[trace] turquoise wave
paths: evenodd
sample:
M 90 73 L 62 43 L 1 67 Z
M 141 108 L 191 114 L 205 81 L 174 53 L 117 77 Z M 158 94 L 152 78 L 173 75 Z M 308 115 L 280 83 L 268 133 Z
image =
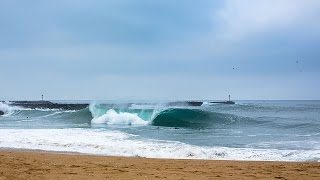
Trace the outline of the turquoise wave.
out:
M 108 119 L 112 119 L 113 124 L 118 117 L 113 113 L 111 117 L 103 117 L 110 113 L 107 112 L 111 109 L 117 112 L 119 117 L 119 121 L 123 122 L 123 116 L 128 116 L 128 113 L 136 115 L 142 120 L 147 121 L 149 125 L 157 126 L 170 127 L 200 128 L 204 128 L 213 127 L 218 125 L 222 125 L 231 124 L 243 118 L 234 115 L 221 113 L 212 112 L 204 110 L 187 108 L 180 108 L 144 109 L 132 109 L 129 107 L 116 108 L 114 107 L 108 107 L 101 105 L 91 105 L 90 110 L 94 118 L 102 117 Z M 99 122 L 108 122 L 108 120 L 104 121 L 103 120 Z
M 170 127 L 195 128 L 207 128 L 230 124 L 240 121 L 241 117 L 229 114 L 206 111 L 206 110 L 186 108 L 171 108 L 167 107 L 157 108 L 146 108 L 134 109 L 129 106 L 121 107 L 108 106 L 108 105 L 93 104 L 86 108 L 81 110 L 68 111 L 60 110 L 42 110 L 38 109 L 34 110 L 29 109 L 13 111 L 15 112 L 10 115 L 15 119 L 20 120 L 25 118 L 32 119 L 44 119 L 50 122 L 62 122 L 72 124 L 72 123 L 77 124 L 85 123 L 90 124 L 94 123 L 119 124 L 136 125 L 134 124 Z
M 152 124 L 152 125 L 156 126 L 177 127 L 199 128 L 200 127 L 209 127 L 215 124 L 220 123 L 231 123 L 232 119 L 229 115 L 204 111 L 195 109 L 177 109 L 173 108 L 171 109 L 167 109 L 161 112 L 153 119 Z

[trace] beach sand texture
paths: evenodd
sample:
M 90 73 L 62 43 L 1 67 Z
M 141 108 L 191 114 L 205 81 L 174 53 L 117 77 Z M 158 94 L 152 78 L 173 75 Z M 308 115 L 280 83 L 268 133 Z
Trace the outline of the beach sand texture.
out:
M 61 154 L 45 152 L 36 152 L 5 150 L 0 151 L 0 180 L 9 179 L 108 179 L 200 179 L 316 179 L 320 179 L 320 163 L 314 162 L 265 162 L 243 161 L 225 161 L 203 160 L 182 160 L 160 159 L 134 158 L 101 156 L 70 154 Z

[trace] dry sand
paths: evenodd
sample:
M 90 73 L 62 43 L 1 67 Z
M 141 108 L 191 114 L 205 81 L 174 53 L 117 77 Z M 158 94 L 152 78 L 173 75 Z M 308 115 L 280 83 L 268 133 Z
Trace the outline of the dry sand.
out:
M 320 163 L 276 162 L 229 161 L 197 160 L 179 160 L 157 159 L 136 158 L 97 156 L 88 155 L 62 154 L 43 152 L 34 152 L 6 150 L 0 151 L 0 180 L 7 179 L 107 179 L 179 179 L 270 179 L 320 179 Z

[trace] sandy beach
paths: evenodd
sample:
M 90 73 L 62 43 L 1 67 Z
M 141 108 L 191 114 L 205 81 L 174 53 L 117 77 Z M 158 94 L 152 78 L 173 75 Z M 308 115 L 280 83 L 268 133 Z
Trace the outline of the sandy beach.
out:
M 135 158 L 102 156 L 71 154 L 61 154 L 49 152 L 37 152 L 6 150 L 0 150 L 0 180 L 9 179 L 107 179 L 105 178 L 114 179 L 320 179 L 320 163 L 312 162 L 266 162 L 244 161 L 225 161 L 203 160 L 181 160 L 159 159 Z

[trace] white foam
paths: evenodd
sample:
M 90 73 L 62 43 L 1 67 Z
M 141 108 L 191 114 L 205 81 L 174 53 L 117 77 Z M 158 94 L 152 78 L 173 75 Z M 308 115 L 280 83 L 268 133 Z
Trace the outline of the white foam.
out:
M 10 106 L 8 106 L 8 105 L 1 102 L 0 103 L 0 111 L 1 111 L 5 113 L 9 111 L 10 110 Z
M 20 110 L 32 111 L 36 110 L 37 111 L 41 111 L 45 112 L 52 111 L 58 111 L 63 109 L 56 109 L 42 108 L 33 108 L 35 109 L 31 108 L 25 108 Z
M 94 123 L 102 123 L 111 124 L 115 124 L 140 125 L 148 124 L 148 122 L 141 119 L 138 115 L 134 113 L 122 112 L 117 113 L 115 110 L 111 109 L 110 109 L 103 115 L 99 117 L 94 117 L 91 122 Z
M 15 110 L 20 110 L 21 108 L 13 106 L 9 106 L 9 103 L 5 102 L 7 103 L 4 103 L 0 102 L 0 111 L 4 112 L 6 114 L 3 116 L 8 116 L 12 114 Z
M 12 148 L 33 149 L 66 152 L 74 152 L 103 155 L 124 156 L 137 156 L 151 158 L 195 159 L 235 160 L 262 160 L 285 161 L 305 161 L 310 160 L 315 161 L 319 161 L 320 157 L 320 150 L 287 150 L 265 149 L 238 148 L 216 147 L 203 147 L 185 144 L 180 142 L 172 141 L 160 141 L 148 139 L 142 139 L 129 134 L 117 131 L 90 129 L 1 129 L 0 134 L 0 147 L 5 148 Z

